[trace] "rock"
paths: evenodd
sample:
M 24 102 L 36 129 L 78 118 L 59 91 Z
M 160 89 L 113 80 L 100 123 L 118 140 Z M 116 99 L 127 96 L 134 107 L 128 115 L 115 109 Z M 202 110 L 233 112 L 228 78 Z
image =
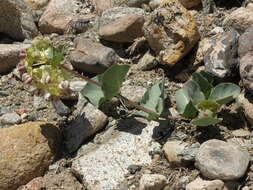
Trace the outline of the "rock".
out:
M 180 141 L 172 140 L 174 141 L 167 141 L 163 147 L 163 149 L 165 156 L 170 163 L 174 165 L 184 165 L 192 161 L 195 161 L 195 157 L 197 153 L 199 148 L 199 144 L 196 144 L 190 145 L 184 142 Z
M 245 173 L 247 169 L 249 163 L 250 157 L 249 153 L 238 146 L 219 140 L 213 139 L 215 140 L 209 140 L 202 144 L 199 151 L 197 155 L 195 164 L 202 174 L 202 175 L 211 179 L 230 180 L 235 180 L 241 178 Z
M 198 6 L 201 2 L 201 0 L 179 0 L 179 1 L 184 7 L 188 9 Z M 159 6 L 163 0 L 151 0 L 149 3 L 149 5 L 153 10 L 157 8 L 158 6 L 159 8 Z
M 0 73 L 4 73 L 9 72 L 21 61 L 20 52 L 30 47 L 30 45 L 28 44 L 14 45 L 16 44 L 0 44 Z M 1 21 L 1 17 L 0 19 Z
M 77 115 L 75 119 L 70 122 L 66 128 L 65 131 L 66 142 L 65 142 L 69 152 L 71 153 L 77 150 L 83 142 L 100 130 L 104 128 L 108 122 L 108 117 L 102 112 L 91 104 L 86 102 L 79 99 L 79 101 L 77 105 L 77 109 L 79 113 L 75 113 L 75 115 Z
M 63 171 L 59 173 L 60 172 L 54 173 L 50 172 L 43 177 L 39 177 L 34 179 L 24 186 L 17 190 L 34 190 L 47 189 L 54 190 L 59 189 L 59 186 L 61 189 L 72 190 L 83 190 L 83 188 L 84 188 L 82 184 L 80 184 L 72 172 L 68 169 L 67 169 Z
M 0 142 L 1 155 L 0 160 L 0 189 L 13 190 L 20 186 L 25 184 L 34 178 L 43 175 L 47 170 L 49 166 L 53 161 L 58 150 L 60 142 L 60 134 L 59 129 L 55 126 L 49 123 L 41 122 L 32 122 L 5 128 L 0 130 L 0 139 L 5 139 Z
M 158 174 L 145 174 L 141 177 L 140 181 L 139 190 L 162 190 L 165 185 L 167 180 L 165 176 Z
M 169 66 L 173 66 L 189 52 L 194 46 L 198 41 L 200 37 L 197 28 L 197 24 L 191 16 L 189 12 L 176 0 L 165 0 L 157 9 L 152 12 L 146 20 L 143 28 L 145 36 L 150 46 L 155 52 L 159 56 L 161 63 Z
M 113 7 L 113 5 L 112 0 L 92 0 L 96 10 L 99 14 L 108 9 Z
M 252 52 L 253 52 L 253 44 L 251 42 L 253 39 L 253 26 L 251 27 L 250 27 L 240 36 L 239 41 L 238 53 L 241 58 L 247 54 L 247 53 Z
M 31 10 L 27 7 L 23 0 L 3 0 L 5 1 L 0 1 L 0 33 L 3 33 L 7 35 L 16 40 L 18 40 L 31 39 L 37 35 L 37 28 L 33 20 L 32 14 Z
M 239 105 L 240 106 L 241 106 L 244 112 L 244 114 L 246 118 L 251 125 L 253 125 L 253 99 L 252 95 L 248 93 L 243 93 L 245 94 L 240 94 L 237 98 L 236 100 Z
M 230 14 L 226 17 L 225 18 L 223 24 L 226 27 L 231 27 L 235 29 L 239 32 L 242 33 L 248 28 L 252 25 L 253 25 L 253 13 L 252 15 L 253 8 L 249 6 L 250 7 L 242 7 L 238 8 L 235 10 Z
M 123 121 L 117 126 L 111 127 L 95 141 L 82 146 L 79 150 L 77 156 L 72 164 L 72 168 L 79 172 L 90 187 L 92 189 L 100 190 L 111 189 L 117 189 L 119 184 L 123 182 L 128 171 L 128 167 L 132 165 L 149 165 L 152 161 L 149 152 L 160 147 L 159 143 L 154 142 L 152 138 L 154 127 L 160 125 L 156 122 L 147 123 L 144 119 L 138 118 L 130 118 Z
M 87 30 L 89 21 L 90 20 L 95 16 L 91 14 L 84 15 L 82 14 L 75 14 L 78 9 L 77 1 L 75 0 L 71 1 L 67 0 L 51 0 L 39 21 L 39 30 L 44 34 L 48 34 L 55 33 L 62 34 L 76 29 L 80 32 L 83 32 Z
M 37 10 L 41 9 L 47 5 L 50 0 L 24 0 L 32 10 Z
M 7 113 L 1 116 L 0 119 L 0 124 L 4 126 L 7 125 L 12 125 L 19 124 L 21 122 L 21 118 L 17 113 L 13 112 L 14 113 Z
M 101 16 L 97 21 L 99 23 L 95 24 L 98 25 L 98 29 L 102 28 L 102 27 L 114 22 L 115 21 L 123 17 L 131 15 L 137 15 L 144 16 L 145 13 L 143 9 L 139 8 L 125 7 L 113 7 L 115 8 L 108 9 L 103 12 Z
M 144 22 L 144 17 L 141 15 L 129 15 L 121 18 L 105 26 L 100 28 L 99 33 L 100 38 L 109 41 L 123 43 L 128 42 L 132 42 L 137 38 L 143 36 L 143 32 L 142 29 Z
M 238 66 L 238 55 L 237 51 L 238 47 L 238 42 L 239 34 L 234 30 L 230 30 L 232 31 L 217 34 L 209 41 L 210 45 L 210 46 L 206 52 L 204 57 L 205 69 L 206 71 L 211 73 L 219 78 L 223 78 L 232 76 L 235 72 L 235 70 Z
M 147 89 L 141 86 L 132 86 L 123 84 L 122 88 L 121 89 L 121 95 L 122 95 L 130 100 L 135 101 L 133 102 L 139 103 L 141 100 Z
M 122 6 L 123 8 L 123 6 L 132 7 L 142 7 L 143 4 L 148 4 L 150 0 L 111 0 L 112 3 L 114 7 L 118 7 Z
M 58 115 L 63 116 L 68 116 L 66 115 L 70 114 L 71 110 L 70 111 L 69 107 L 68 107 L 60 100 L 56 100 L 58 101 L 52 101 L 52 104 L 54 108 Z
M 223 181 L 219 180 L 211 180 L 213 181 L 204 180 L 198 177 L 198 178 L 193 181 L 186 186 L 186 190 L 225 190 L 225 185 Z
M 148 52 L 145 53 L 142 58 L 141 58 L 136 66 L 137 69 L 140 70 L 144 71 L 151 70 L 158 64 L 158 62 L 154 56 L 150 54 L 149 50 Z
M 153 11 L 155 9 L 158 7 L 159 7 L 159 6 L 163 0 L 152 0 L 149 2 L 149 5 Z
M 74 67 L 78 69 L 83 72 L 87 72 L 93 74 L 99 74 L 103 73 L 106 69 L 116 62 L 117 58 L 118 58 L 116 53 L 112 48 L 106 47 L 99 43 L 91 41 L 91 40 L 79 37 L 81 38 L 75 38 L 75 46 L 76 46 L 75 50 L 70 53 L 70 60 Z
M 243 129 L 238 129 L 233 131 L 232 130 L 232 135 L 235 137 L 250 137 L 250 131 Z
M 37 111 L 42 110 L 47 108 L 47 103 L 44 97 L 38 96 L 34 96 L 33 102 L 33 106 L 35 107 Z

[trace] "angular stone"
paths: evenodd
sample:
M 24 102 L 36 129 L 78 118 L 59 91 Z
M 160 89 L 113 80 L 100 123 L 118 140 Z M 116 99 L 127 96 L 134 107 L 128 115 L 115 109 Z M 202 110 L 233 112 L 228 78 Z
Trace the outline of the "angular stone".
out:
M 198 177 L 198 178 L 193 181 L 186 186 L 186 190 L 225 190 L 225 185 L 223 181 L 219 180 L 211 180 L 213 181 L 204 180 Z
M 66 146 L 67 146 L 69 152 L 71 153 L 77 150 L 83 142 L 100 130 L 104 128 L 108 122 L 108 117 L 102 112 L 91 104 L 86 102 L 85 100 L 80 100 L 80 97 L 77 106 L 77 112 L 74 114 L 76 115 L 75 119 L 71 121 L 65 129 Z
M 81 37 L 75 39 L 75 46 L 76 46 L 75 50 L 70 53 L 70 61 L 73 65 L 75 67 L 81 71 L 83 72 L 87 72 L 93 74 L 98 74 L 102 73 L 110 66 L 116 62 L 117 58 L 116 52 L 111 48 L 103 46 L 102 44 L 95 42 L 92 41 L 88 39 L 82 38 Z
M 253 25 L 253 16 L 252 11 L 253 13 L 253 8 L 251 7 L 240 7 L 235 10 L 229 15 L 224 19 L 223 25 L 227 27 L 231 27 L 235 29 L 241 33 L 242 33 L 248 28 L 252 25 Z
M 165 176 L 158 174 L 145 174 L 141 177 L 140 181 L 139 190 L 162 190 L 165 185 L 167 180 Z
M 150 164 L 152 160 L 148 152 L 161 148 L 158 143 L 153 141 L 152 134 L 153 136 L 154 127 L 160 125 L 156 122 L 146 123 L 145 120 L 138 118 L 129 118 L 123 122 L 122 121 L 118 127 L 111 127 L 93 143 L 91 143 L 84 145 L 79 149 L 78 154 L 71 167 L 83 175 L 83 179 L 87 182 L 91 189 L 101 190 L 110 189 L 117 189 L 118 185 L 121 184 L 128 172 L 127 168 L 131 165 L 141 165 Z
M 23 0 L 1 0 L 0 3 L 0 33 L 3 33 L 7 35 L 16 40 L 32 39 L 32 38 L 36 36 L 38 31 L 33 19 L 31 11 L 24 2 Z
M 234 30 L 230 30 L 232 31 L 217 34 L 209 40 L 210 45 L 205 54 L 204 59 L 205 66 L 205 70 L 220 78 L 222 78 L 229 77 L 235 73 L 234 69 L 238 67 L 238 51 L 237 53 L 239 34 Z
M 202 175 L 211 179 L 230 180 L 235 180 L 241 178 L 245 173 L 247 169 L 249 163 L 250 157 L 249 153 L 245 150 L 244 150 L 239 146 L 234 145 L 236 144 L 229 143 L 219 140 L 213 139 L 215 140 L 209 140 L 202 144 L 198 153 L 196 159 L 195 165 L 200 171 Z
M 161 63 L 169 66 L 173 66 L 189 52 L 194 46 L 198 41 L 200 37 L 198 32 L 196 23 L 188 11 L 180 4 L 178 0 L 164 0 L 159 7 L 152 12 L 145 23 L 143 28 L 145 36 L 150 46 L 160 58 Z
M 47 170 L 49 166 L 53 161 L 58 150 L 60 142 L 60 134 L 59 129 L 55 126 L 49 123 L 41 122 L 30 122 L 21 125 L 11 126 L 13 127 L 5 128 L 0 130 L 0 138 L 2 139 L 0 143 L 1 156 L 0 159 L 0 189 L 4 189 L 13 190 L 20 186 L 25 184 L 34 178 L 43 175 Z
M 30 45 L 28 44 L 14 45 L 16 44 L 0 44 L 0 73 L 4 73 L 9 72 L 21 61 L 20 52 L 30 47 Z
M 17 113 L 13 112 L 14 113 L 7 113 L 1 116 L 0 119 L 0 125 L 4 125 L 2 126 L 8 125 L 12 125 L 19 124 L 21 122 L 21 118 Z
M 109 41 L 123 43 L 128 42 L 132 42 L 137 38 L 143 36 L 143 33 L 142 29 L 144 22 L 144 17 L 141 15 L 129 15 L 121 18 L 101 28 L 100 27 L 99 34 L 100 38 Z

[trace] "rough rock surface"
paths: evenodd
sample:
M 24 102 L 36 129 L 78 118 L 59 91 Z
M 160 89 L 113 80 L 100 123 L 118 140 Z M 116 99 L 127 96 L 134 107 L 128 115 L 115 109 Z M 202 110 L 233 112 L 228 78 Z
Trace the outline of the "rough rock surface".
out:
M 240 147 L 233 144 L 218 140 L 213 139 L 205 142 L 200 147 L 200 149 L 197 155 L 195 164 L 202 174 L 202 175 L 211 179 L 229 180 L 233 180 L 241 178 L 245 173 L 247 169 L 249 162 L 250 156 L 248 152 L 244 150 Z
M 31 11 L 27 6 L 23 0 L 4 0 L 0 1 L 0 33 L 3 33 L 7 35 L 16 40 L 19 40 L 30 39 L 36 36 L 38 31 L 33 19 Z
M 220 78 L 223 78 L 228 77 L 234 74 L 235 69 L 238 68 L 238 51 L 237 53 L 238 46 L 238 42 L 239 34 L 234 30 L 232 30 L 228 32 L 220 33 L 212 37 L 208 42 L 210 47 L 207 50 L 204 57 L 205 69 L 207 71 Z
M 21 122 L 21 118 L 17 113 L 13 112 L 14 113 L 7 113 L 1 116 L 0 119 L 0 126 L 3 125 L 3 126 L 6 125 L 12 125 L 19 124 Z
M 24 0 L 28 5 L 31 9 L 36 10 L 37 10 L 41 9 L 47 5 L 50 0 Z
M 60 141 L 60 135 L 59 131 L 57 127 L 51 124 L 42 122 L 32 122 L 5 128 L 0 130 L 0 138 L 4 140 L 0 142 L 1 155 L 0 160 L 0 189 L 7 190 L 13 190 L 20 186 L 25 184 L 34 178 L 43 175 L 47 170 L 49 166 L 53 161 L 58 150 Z
M 151 163 L 151 158 L 148 152 L 161 147 L 160 145 L 152 140 L 152 138 L 154 127 L 159 125 L 158 123 L 154 122 L 149 123 L 147 127 L 145 121 L 135 118 L 129 118 L 122 123 L 114 129 L 114 127 L 107 130 L 100 138 L 96 139 L 95 143 L 90 143 L 81 147 L 78 152 L 78 154 L 73 163 L 72 167 L 76 170 L 82 175 L 84 180 L 88 183 L 91 189 L 101 190 L 108 189 L 117 189 L 117 187 L 124 179 L 124 175 L 128 173 L 127 168 L 131 165 L 142 165 Z
M 176 0 L 165 0 L 157 9 L 152 12 L 145 23 L 143 28 L 145 36 L 150 46 L 156 53 L 160 58 L 161 63 L 169 66 L 173 66 L 189 52 L 198 41 L 200 37 L 197 28 L 197 24 L 191 16 L 189 12 Z
M 141 177 L 140 181 L 139 190 L 162 190 L 165 185 L 167 180 L 165 176 L 158 174 L 145 174 Z
M 143 32 L 142 29 L 144 22 L 144 17 L 141 15 L 129 15 L 121 18 L 101 28 L 100 27 L 99 34 L 100 38 L 106 40 L 114 42 L 124 43 L 127 42 L 132 42 L 137 38 L 143 36 Z
M 243 109 L 245 116 L 250 124 L 253 125 L 253 99 L 252 95 L 248 93 L 243 93 L 245 94 L 241 94 L 237 97 L 237 101 L 239 104 Z
M 197 178 L 186 186 L 186 190 L 226 190 L 225 187 L 225 185 L 223 181 L 219 180 L 214 180 L 210 181 L 204 180 L 200 178 Z
M 116 62 L 117 58 L 116 52 L 111 48 L 103 46 L 102 44 L 93 41 L 89 39 L 86 39 L 81 37 L 75 39 L 75 46 L 76 46 L 75 50 L 70 53 L 70 60 L 74 67 L 75 67 L 81 71 L 86 72 L 93 74 L 98 74 L 102 73 L 110 66 L 114 63 Z
M 198 6 L 201 2 L 201 0 L 179 0 L 179 1 L 185 8 L 189 9 L 193 7 Z M 159 6 L 163 0 L 151 0 L 149 3 L 149 5 L 153 10 L 158 7 L 159 7 Z
M 28 44 L 14 45 L 16 44 L 0 44 L 0 73 L 4 73 L 9 72 L 19 63 L 21 59 L 20 56 L 20 52 L 30 47 L 30 45 Z

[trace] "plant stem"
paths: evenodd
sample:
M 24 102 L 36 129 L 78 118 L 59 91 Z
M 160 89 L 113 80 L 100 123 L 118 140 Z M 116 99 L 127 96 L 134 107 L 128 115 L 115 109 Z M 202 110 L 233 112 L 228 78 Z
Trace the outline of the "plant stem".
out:
M 143 111 L 147 113 L 155 113 L 155 114 L 157 113 L 153 111 L 142 106 L 137 103 L 132 101 L 125 97 L 120 94 L 116 96 L 118 97 L 118 98 L 124 101 L 128 104 L 132 106 L 133 106 L 139 110 Z M 83 79 L 88 82 L 92 83 L 98 86 L 102 86 L 102 84 L 81 74 L 70 69 L 65 66 L 66 65 L 61 64 L 61 66 L 62 68 L 76 76 L 77 76 Z M 166 119 L 178 119 L 177 117 L 173 117 L 168 115 L 162 115 L 164 116 L 159 116 Z

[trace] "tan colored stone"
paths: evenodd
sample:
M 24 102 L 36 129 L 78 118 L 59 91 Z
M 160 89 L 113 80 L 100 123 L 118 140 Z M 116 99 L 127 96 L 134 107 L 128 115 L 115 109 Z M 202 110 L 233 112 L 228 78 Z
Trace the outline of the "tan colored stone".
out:
M 219 180 L 214 180 L 210 181 L 201 179 L 202 178 L 197 178 L 186 186 L 186 190 L 227 190 L 223 181 Z
M 113 4 L 111 0 L 92 0 L 94 5 L 95 5 L 95 8 L 98 13 L 101 13 L 105 10 L 113 7 Z
M 201 2 L 201 0 L 180 0 L 180 2 L 184 7 L 188 9 L 198 6 Z
M 60 142 L 60 133 L 58 128 L 52 124 L 43 122 L 31 122 L 20 125 L 17 125 L 6 128 L 0 130 L 0 151 L 0 190 L 13 190 L 20 186 L 25 184 L 34 178 L 43 175 L 53 161 L 58 150 Z
M 145 23 L 143 28 L 145 37 L 146 37 L 151 48 L 159 55 L 161 63 L 169 66 L 173 66 L 189 52 L 199 40 L 200 36 L 197 29 L 197 25 L 195 21 L 192 17 L 190 13 L 186 10 L 178 0 L 164 0 L 161 4 L 157 9 L 153 11 Z
M 132 42 L 137 38 L 143 36 L 142 25 L 143 27 L 144 21 L 144 17 L 140 15 L 130 15 L 121 18 L 103 27 L 99 30 L 99 35 L 102 39 L 114 42 L 124 43 L 125 42 Z
M 240 94 L 237 98 L 237 102 L 238 102 L 241 107 L 242 105 L 242 107 L 244 111 L 245 116 L 248 121 L 252 126 L 253 124 L 253 109 L 252 98 L 249 94 L 248 98 L 247 95 L 245 98 L 245 94 Z
M 38 10 L 44 7 L 48 4 L 50 0 L 24 0 L 28 5 L 30 8 L 34 10 Z

